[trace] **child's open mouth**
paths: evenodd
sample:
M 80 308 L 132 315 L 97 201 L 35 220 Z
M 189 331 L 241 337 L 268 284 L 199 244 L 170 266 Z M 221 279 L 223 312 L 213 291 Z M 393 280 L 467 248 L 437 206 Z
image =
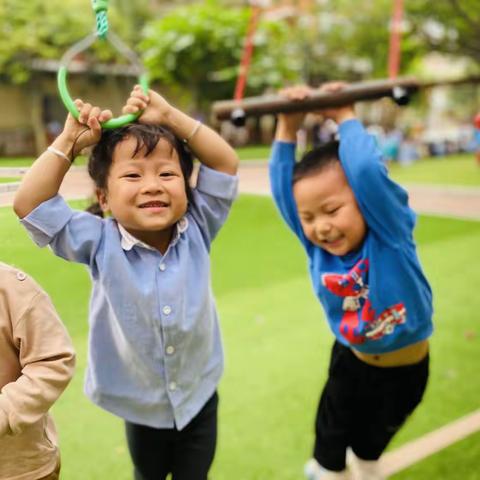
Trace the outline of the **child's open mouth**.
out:
M 151 202 L 146 202 L 142 204 L 139 205 L 139 208 L 158 209 L 165 208 L 169 206 L 169 204 L 165 202 L 161 201 L 149 201 Z
M 344 237 L 343 236 L 343 235 L 335 239 L 326 239 L 322 241 L 323 244 L 331 248 L 334 248 L 340 245 Z

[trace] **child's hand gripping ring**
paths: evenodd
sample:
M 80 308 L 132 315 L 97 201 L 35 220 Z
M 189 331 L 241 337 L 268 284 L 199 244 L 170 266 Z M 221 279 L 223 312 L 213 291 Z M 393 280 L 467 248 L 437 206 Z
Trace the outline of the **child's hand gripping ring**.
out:
M 69 93 L 67 86 L 67 80 L 68 66 L 73 59 L 81 52 L 85 50 L 94 43 L 97 37 L 97 33 L 93 33 L 71 47 L 64 55 L 61 60 L 61 64 L 57 76 L 57 84 L 60 96 L 64 104 L 67 109 L 76 120 L 79 116 L 79 112 Z M 113 32 L 109 31 L 105 37 L 113 46 L 117 51 L 130 60 L 132 69 L 138 73 L 138 82 L 141 86 L 145 94 L 148 94 L 148 81 L 147 76 L 136 54 L 125 45 Z M 132 114 L 128 114 L 117 117 L 101 123 L 102 129 L 112 129 L 120 127 L 133 122 L 142 114 L 142 111 Z

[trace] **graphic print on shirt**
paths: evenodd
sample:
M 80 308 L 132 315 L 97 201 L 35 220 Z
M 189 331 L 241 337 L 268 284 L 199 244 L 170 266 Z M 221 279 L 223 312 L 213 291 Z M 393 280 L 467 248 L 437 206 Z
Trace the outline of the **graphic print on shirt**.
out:
M 351 344 L 360 344 L 368 340 L 379 340 L 385 335 L 393 333 L 396 325 L 406 323 L 406 309 L 403 303 L 399 303 L 387 308 L 377 316 L 368 297 L 369 293 L 369 288 L 366 282 L 369 265 L 368 259 L 362 259 L 346 274 L 322 274 L 322 282 L 328 291 L 335 295 L 343 298 L 342 310 L 343 314 L 339 330 L 341 335 Z

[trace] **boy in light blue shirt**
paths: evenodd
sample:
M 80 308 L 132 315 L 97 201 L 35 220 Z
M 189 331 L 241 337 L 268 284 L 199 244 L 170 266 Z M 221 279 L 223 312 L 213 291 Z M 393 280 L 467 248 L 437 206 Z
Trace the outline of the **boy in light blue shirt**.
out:
M 93 285 L 90 303 L 89 360 L 84 391 L 94 403 L 124 419 L 136 479 L 165 479 L 170 472 L 175 480 L 205 480 L 215 453 L 217 416 L 217 386 L 223 370 L 223 352 L 216 309 L 211 287 L 209 254 L 211 243 L 226 219 L 237 190 L 237 157 L 233 149 L 214 132 L 167 103 L 159 94 L 152 91 L 147 96 L 136 86 L 124 108 L 124 113 L 143 111 L 138 123 L 109 131 L 101 131 L 100 123 L 112 117 L 111 113 L 77 100 L 80 115 L 78 122 L 69 115 L 64 130 L 49 149 L 39 157 L 25 177 L 15 198 L 14 209 L 37 244 L 50 246 L 55 254 L 68 260 L 85 264 L 89 270 Z M 95 185 L 101 210 L 112 215 L 106 219 L 71 209 L 57 193 L 64 176 L 78 152 L 88 145 L 95 145 L 88 168 Z M 202 163 L 195 189 L 189 183 L 193 162 L 185 143 Z
M 304 246 L 309 262 L 309 270 L 315 292 L 324 309 L 328 323 L 336 339 L 332 352 L 328 378 L 319 403 L 316 422 L 316 436 L 313 459 L 306 465 L 305 473 L 310 480 L 344 479 L 351 478 L 346 466 L 346 453 L 349 448 L 354 452 L 352 469 L 356 480 L 378 480 L 382 478 L 377 461 L 390 440 L 421 400 L 428 379 L 428 339 L 432 332 L 432 299 L 431 290 L 419 263 L 413 238 L 415 215 L 409 207 L 407 193 L 389 178 L 374 139 L 357 120 L 352 106 L 347 106 L 321 112 L 339 125 L 340 142 L 331 142 L 305 154 L 300 162 L 295 162 L 296 133 L 306 115 L 302 113 L 280 115 L 270 163 L 271 186 L 274 198 L 282 216 Z M 291 100 L 300 100 L 309 95 L 311 88 L 294 87 L 283 91 Z M 341 89 L 342 84 L 328 84 L 323 88 L 325 92 Z

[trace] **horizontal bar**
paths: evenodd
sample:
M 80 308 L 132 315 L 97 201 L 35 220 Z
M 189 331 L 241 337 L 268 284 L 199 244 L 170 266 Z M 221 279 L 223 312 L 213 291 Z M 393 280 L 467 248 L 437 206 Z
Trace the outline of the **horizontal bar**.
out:
M 420 89 L 444 85 L 455 85 L 471 83 L 480 83 L 480 77 L 470 77 L 461 79 L 426 82 L 421 82 L 411 77 L 388 80 L 375 80 L 348 84 L 345 88 L 340 91 L 332 93 L 324 93 L 316 92 L 303 100 L 290 100 L 277 94 L 245 98 L 240 101 L 231 100 L 214 102 L 212 106 L 212 113 L 219 120 L 227 120 L 236 115 L 251 116 L 258 116 L 269 114 L 310 111 L 325 108 L 337 107 L 361 101 L 375 100 L 385 97 L 397 98 L 401 104 L 401 97 L 414 93 Z

